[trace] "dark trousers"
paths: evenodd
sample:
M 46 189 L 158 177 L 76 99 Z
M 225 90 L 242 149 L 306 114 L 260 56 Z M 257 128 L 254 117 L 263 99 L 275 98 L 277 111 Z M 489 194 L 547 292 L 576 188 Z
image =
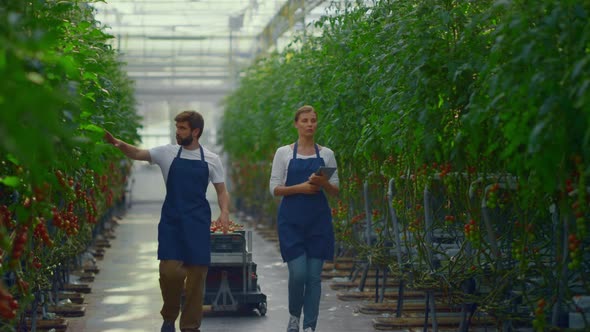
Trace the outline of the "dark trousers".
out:
M 161 313 L 164 320 L 172 322 L 176 320 L 180 313 L 180 329 L 193 329 L 198 330 L 201 324 L 203 308 L 203 300 L 206 276 L 207 276 L 208 266 L 194 265 L 184 265 L 183 261 L 169 260 L 162 260 L 159 265 L 160 283 L 160 287 L 163 300 L 163 305 Z M 182 309 L 182 313 L 180 312 L 181 302 L 181 297 L 184 290 L 185 300 Z

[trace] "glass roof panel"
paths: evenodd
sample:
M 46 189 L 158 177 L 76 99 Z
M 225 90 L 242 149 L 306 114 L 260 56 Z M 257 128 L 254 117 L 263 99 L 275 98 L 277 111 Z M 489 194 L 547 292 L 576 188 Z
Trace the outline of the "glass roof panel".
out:
M 284 4 L 287 0 L 112 0 L 105 3 L 99 2 L 91 4 L 97 9 L 97 20 L 107 27 L 107 31 L 116 37 L 112 44 L 121 51 L 128 71 L 138 80 L 146 80 L 145 84 L 159 84 L 166 86 L 176 79 L 187 81 L 179 73 L 191 76 L 191 81 L 202 81 L 209 85 L 214 83 L 211 78 L 193 74 L 197 72 L 211 71 L 213 76 L 221 80 L 214 80 L 222 88 L 226 88 L 228 83 L 237 77 L 236 71 L 251 61 L 257 36 Z M 159 82 L 155 77 L 161 76 L 166 78 Z
M 219 102 L 237 85 L 241 70 L 250 65 L 259 52 L 282 48 L 289 44 L 293 35 L 324 15 L 334 4 L 343 3 L 348 0 L 106 0 L 106 2 L 96 2 L 91 4 L 96 10 L 96 19 L 107 27 L 106 31 L 114 36 L 113 47 L 121 52 L 124 68 L 135 82 L 138 112 L 143 117 L 144 134 L 160 135 L 172 128 L 170 114 L 180 108 L 197 109 L 205 115 L 221 112 Z M 288 3 L 297 8 L 285 8 Z M 265 28 L 270 29 L 263 35 Z
M 138 102 L 148 101 L 140 107 L 140 114 L 150 121 L 161 120 L 163 115 L 150 114 L 160 108 L 151 107 L 154 101 L 166 101 L 166 105 L 176 105 L 177 100 L 186 100 L 192 102 L 214 103 L 230 92 L 237 83 L 242 69 L 249 65 L 259 53 L 287 46 L 293 34 L 320 17 L 334 3 L 341 3 L 347 0 L 321 0 L 108 0 L 104 2 L 91 3 L 96 9 L 96 19 L 107 27 L 106 31 L 114 36 L 113 46 L 121 52 L 125 68 L 135 83 Z M 287 3 L 297 7 L 297 11 L 286 7 Z M 270 33 L 263 35 L 263 31 L 268 27 Z

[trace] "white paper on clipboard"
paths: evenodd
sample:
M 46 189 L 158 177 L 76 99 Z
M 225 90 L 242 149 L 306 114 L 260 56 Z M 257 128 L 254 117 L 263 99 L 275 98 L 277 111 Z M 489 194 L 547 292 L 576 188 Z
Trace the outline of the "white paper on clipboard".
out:
M 314 173 L 317 175 L 319 175 L 321 173 L 325 175 L 329 180 L 335 172 L 337 168 L 336 167 L 332 167 L 322 166 L 318 168 L 318 170 Z

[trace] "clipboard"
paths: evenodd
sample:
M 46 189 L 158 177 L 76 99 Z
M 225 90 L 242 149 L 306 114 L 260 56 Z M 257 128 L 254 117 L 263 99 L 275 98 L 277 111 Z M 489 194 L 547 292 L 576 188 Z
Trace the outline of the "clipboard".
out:
M 322 166 L 318 168 L 318 169 L 315 173 L 316 175 L 320 175 L 320 173 L 323 173 L 329 180 L 335 172 L 337 168 L 336 167 L 332 167 Z

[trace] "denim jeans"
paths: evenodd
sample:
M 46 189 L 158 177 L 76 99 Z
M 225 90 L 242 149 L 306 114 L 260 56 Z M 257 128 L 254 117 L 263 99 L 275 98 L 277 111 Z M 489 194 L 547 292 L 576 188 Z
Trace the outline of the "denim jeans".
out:
M 316 258 L 310 258 L 304 254 L 288 262 L 289 277 L 288 286 L 289 313 L 293 316 L 300 317 L 303 309 L 304 318 L 302 327 L 304 329 L 310 327 L 315 331 L 319 312 L 319 306 L 321 295 L 321 276 L 324 260 Z

